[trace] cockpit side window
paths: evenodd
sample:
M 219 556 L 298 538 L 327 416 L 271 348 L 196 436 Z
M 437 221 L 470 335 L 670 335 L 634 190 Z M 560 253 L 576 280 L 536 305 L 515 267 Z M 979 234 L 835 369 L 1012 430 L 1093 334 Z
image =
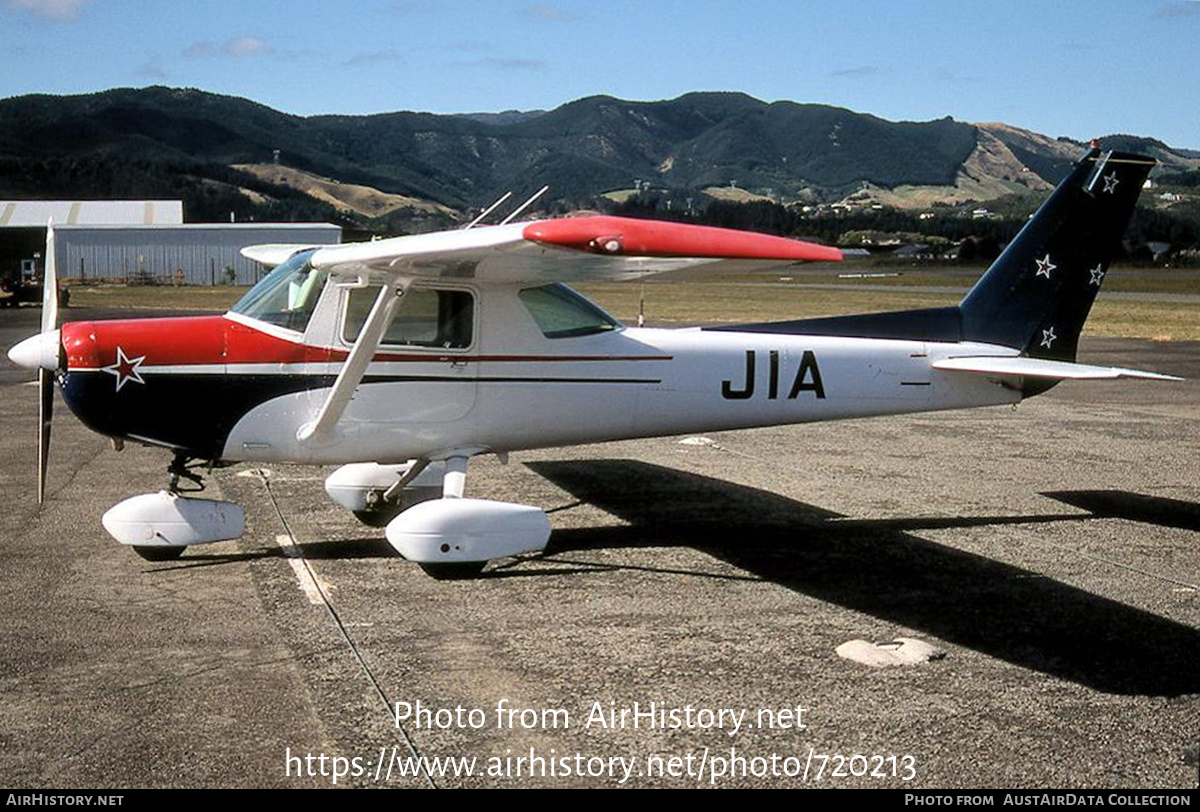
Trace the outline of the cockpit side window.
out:
M 313 251 L 296 254 L 277 267 L 250 290 L 230 310 L 235 313 L 294 331 L 304 332 L 307 327 L 325 284 L 327 272 L 313 269 L 310 263 Z
M 519 297 L 545 337 L 552 339 L 585 336 L 619 329 L 621 324 L 583 296 L 560 282 L 539 287 L 523 289 L 519 293 Z
M 465 349 L 471 345 L 473 334 L 473 295 L 468 291 L 453 289 L 431 289 L 412 287 L 405 292 L 382 343 L 388 345 Z M 349 291 L 342 330 L 343 341 L 351 344 L 356 340 L 379 293 L 378 285 Z

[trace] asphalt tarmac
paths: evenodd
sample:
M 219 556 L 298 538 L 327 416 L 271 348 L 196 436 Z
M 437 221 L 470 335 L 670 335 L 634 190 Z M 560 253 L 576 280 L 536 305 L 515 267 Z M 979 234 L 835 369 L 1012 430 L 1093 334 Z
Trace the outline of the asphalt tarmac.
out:
M 1087 339 L 1080 360 L 1182 374 L 1187 383 L 1068 383 L 1021 406 L 639 441 L 516 454 L 506 466 L 491 458 L 471 462 L 467 495 L 536 505 L 549 511 L 554 530 L 547 553 L 495 563 L 476 581 L 434 581 L 326 498 L 321 483 L 331 468 L 238 466 L 215 473 L 207 493 L 243 504 L 250 527 L 243 539 L 190 550 L 176 562 L 149 564 L 110 539 L 99 524 L 104 510 L 127 497 L 163 487 L 167 454 L 131 445 L 117 454 L 58 403 L 46 506 L 35 506 L 36 391 L 27 372 L 0 361 L 0 607 L 0 773 L 11 787 L 66 788 L 335 786 L 351 786 L 444 787 L 625 786 L 1017 788 L 1195 788 L 1200 734 L 1200 344 Z M 916 637 L 945 651 L 944 659 L 877 670 L 837 656 L 842 642 Z M 0 311 L 0 347 L 37 331 L 38 310 Z M 444 775 L 401 776 L 413 756 L 458 759 Z

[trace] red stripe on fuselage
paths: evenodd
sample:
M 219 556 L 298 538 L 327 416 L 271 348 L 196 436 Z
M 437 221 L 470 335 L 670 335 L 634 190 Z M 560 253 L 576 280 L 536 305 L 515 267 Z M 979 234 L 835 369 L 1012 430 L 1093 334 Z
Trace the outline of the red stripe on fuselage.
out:
M 221 316 L 138 319 L 67 323 L 62 326 L 62 338 L 70 370 L 97 369 L 114 364 L 119 346 L 126 358 L 144 358 L 142 368 L 161 366 L 206 366 L 210 365 L 326 363 L 343 361 L 349 355 L 346 350 L 315 347 L 284 339 Z M 373 356 L 375 362 L 433 362 L 449 360 L 472 362 L 566 362 L 609 361 L 655 361 L 672 360 L 670 356 L 464 355 L 382 352 Z

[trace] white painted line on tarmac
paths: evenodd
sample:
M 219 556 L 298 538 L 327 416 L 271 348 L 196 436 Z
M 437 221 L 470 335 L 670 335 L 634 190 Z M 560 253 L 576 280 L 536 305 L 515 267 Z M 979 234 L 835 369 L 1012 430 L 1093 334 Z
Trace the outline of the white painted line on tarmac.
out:
M 305 564 L 302 557 L 302 553 L 287 534 L 278 534 L 275 538 L 297 578 L 301 589 L 306 595 L 310 603 L 314 605 L 323 605 L 324 602 L 320 590 Z

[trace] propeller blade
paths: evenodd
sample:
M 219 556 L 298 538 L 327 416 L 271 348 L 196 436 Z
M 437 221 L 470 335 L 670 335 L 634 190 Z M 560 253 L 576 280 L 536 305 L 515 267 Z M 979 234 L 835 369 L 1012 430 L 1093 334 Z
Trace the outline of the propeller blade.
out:
M 43 280 L 43 305 L 41 327 L 43 333 L 54 330 L 58 327 L 58 299 L 55 242 L 53 219 L 48 220 L 47 235 Z
M 38 373 L 39 395 L 39 407 L 38 504 L 44 504 L 54 399 L 54 382 L 55 370 L 47 369 L 44 362 Z M 43 281 L 43 306 L 41 324 L 41 334 L 57 333 L 58 323 L 58 295 L 54 225 L 52 217 L 48 222 Z
M 39 444 L 38 467 L 38 505 L 43 504 L 45 497 L 45 492 L 54 398 L 54 372 L 42 367 L 39 371 L 39 427 L 38 434 Z

